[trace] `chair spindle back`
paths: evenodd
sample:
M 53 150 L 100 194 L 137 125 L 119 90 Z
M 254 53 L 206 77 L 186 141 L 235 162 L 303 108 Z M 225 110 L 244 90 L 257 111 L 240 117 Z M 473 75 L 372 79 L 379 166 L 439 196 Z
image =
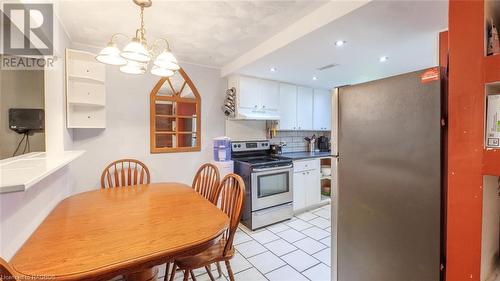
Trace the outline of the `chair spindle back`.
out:
M 108 165 L 103 172 L 101 178 L 101 188 L 111 187 L 115 187 L 130 186 L 138 184 L 150 184 L 150 173 L 146 165 L 140 161 L 133 159 L 121 159 L 116 161 L 115 161 Z
M 216 166 L 212 164 L 206 163 L 199 168 L 194 178 L 192 185 L 193 189 L 215 205 L 217 205 L 217 197 L 220 180 L 220 175 L 218 170 Z

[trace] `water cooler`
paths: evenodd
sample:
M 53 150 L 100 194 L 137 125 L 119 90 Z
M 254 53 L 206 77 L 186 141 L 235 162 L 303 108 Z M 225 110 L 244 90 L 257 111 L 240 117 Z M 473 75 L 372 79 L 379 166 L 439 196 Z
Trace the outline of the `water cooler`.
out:
M 231 158 L 231 141 L 229 137 L 218 137 L 213 139 L 214 156 L 214 160 L 211 162 L 218 168 L 222 181 L 222 178 L 228 174 L 233 173 L 234 168 L 234 164 Z

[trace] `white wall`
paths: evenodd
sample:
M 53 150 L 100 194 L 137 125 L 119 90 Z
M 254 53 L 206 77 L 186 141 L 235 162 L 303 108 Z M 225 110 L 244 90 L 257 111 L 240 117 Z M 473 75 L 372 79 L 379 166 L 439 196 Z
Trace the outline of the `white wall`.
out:
M 212 138 L 224 135 L 224 117 L 220 108 L 224 98 L 224 88 L 225 84 L 221 78 L 219 70 L 186 64 L 181 64 L 197 88 L 201 96 L 202 104 L 201 116 L 202 140 L 202 150 L 198 152 L 150 154 L 149 94 L 159 78 L 151 75 L 133 76 L 119 72 L 115 67 L 107 66 L 106 75 L 106 83 L 107 125 L 106 129 L 74 129 L 73 134 L 73 150 L 86 150 L 84 155 L 70 165 L 71 172 L 75 175 L 76 179 L 73 192 L 77 193 L 83 191 L 100 187 L 100 177 L 103 169 L 108 163 L 121 158 L 135 158 L 144 162 L 150 170 L 153 182 L 173 181 L 190 184 L 197 169 L 201 164 L 212 159 Z
M 264 140 L 267 138 L 266 129 L 266 121 L 254 120 L 225 120 L 225 135 L 229 137 L 234 141 L 262 140 Z
M 9 260 L 36 228 L 56 205 L 70 194 L 72 182 L 72 175 L 68 172 L 68 168 L 63 168 L 40 182 L 25 192 L 4 194 L 0 194 L 0 257 Z M 54 68 L 46 69 L 44 73 L 45 93 L 45 101 L 46 149 L 48 153 L 56 154 L 71 148 L 71 132 L 66 129 L 64 121 L 64 103 L 65 99 L 64 84 L 64 50 L 69 44 L 69 38 L 55 18 L 54 23 L 55 33 L 54 48 L 55 54 L 58 58 Z
M 68 168 L 66 167 L 51 175 L 24 192 L 0 194 L 0 257 L 9 260 L 38 226 L 43 220 L 58 203 L 69 195 L 70 174 L 68 172 Z
M 9 129 L 9 108 L 31 108 L 44 109 L 44 73 L 40 70 L 0 70 L 0 127 L 0 159 L 10 158 L 24 136 Z M 45 151 L 45 133 L 43 132 L 35 132 L 29 136 L 30 151 Z M 22 154 L 24 148 L 25 142 L 23 142 L 20 147 L 16 155 Z

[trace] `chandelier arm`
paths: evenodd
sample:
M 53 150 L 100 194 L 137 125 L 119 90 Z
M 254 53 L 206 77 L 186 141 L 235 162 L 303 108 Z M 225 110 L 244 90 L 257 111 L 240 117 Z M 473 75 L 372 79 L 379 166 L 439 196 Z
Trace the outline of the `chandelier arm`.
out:
M 129 40 L 131 40 L 131 37 L 123 33 L 116 33 L 112 35 L 110 41 L 110 43 L 114 43 L 114 42 L 118 36 L 122 36 L 128 39 Z
M 153 48 L 159 45 L 156 44 L 159 42 L 165 42 L 166 46 L 168 51 L 171 51 L 170 46 L 170 45 L 167 39 L 163 38 L 159 38 L 155 40 L 152 46 Z

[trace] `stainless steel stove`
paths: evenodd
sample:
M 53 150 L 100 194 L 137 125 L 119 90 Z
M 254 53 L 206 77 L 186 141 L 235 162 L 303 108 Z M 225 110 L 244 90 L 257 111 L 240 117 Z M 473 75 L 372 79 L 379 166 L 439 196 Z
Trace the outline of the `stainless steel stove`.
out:
M 243 178 L 246 188 L 246 194 L 242 217 L 242 223 L 252 230 L 285 220 L 290 219 L 293 215 L 293 162 L 289 158 L 271 155 L 271 153 L 269 141 L 245 141 L 245 142 L 232 142 L 232 158 L 234 161 L 234 171 Z

